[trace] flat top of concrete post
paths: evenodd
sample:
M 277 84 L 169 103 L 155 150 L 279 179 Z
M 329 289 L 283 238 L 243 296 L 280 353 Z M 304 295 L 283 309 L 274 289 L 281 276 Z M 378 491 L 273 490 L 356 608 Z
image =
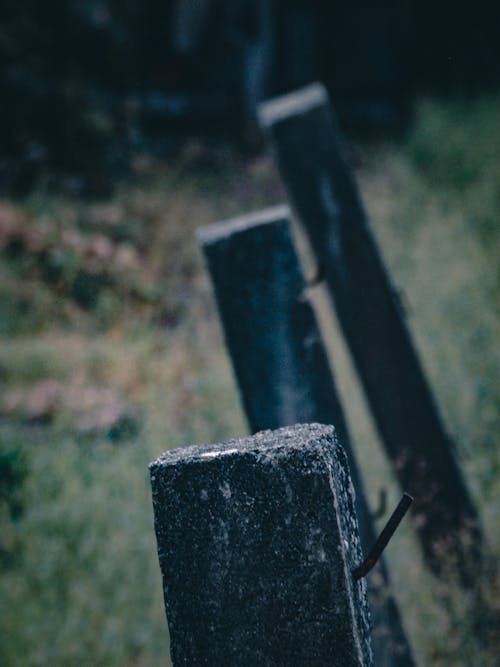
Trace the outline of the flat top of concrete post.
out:
M 239 233 L 258 226 L 274 223 L 279 220 L 290 220 L 290 210 L 287 205 L 281 204 L 237 217 L 198 228 L 196 233 L 199 241 L 202 245 L 207 245 L 218 241 L 234 234 Z
M 350 482 L 345 455 L 336 439 L 333 425 L 299 424 L 221 443 L 168 451 L 150 466 L 158 552 L 163 578 L 165 603 L 170 630 L 172 658 L 175 665 L 216 665 L 221 667 L 331 665 L 355 667 L 370 666 L 369 622 L 364 580 L 354 581 L 350 573 L 361 559 L 354 506 L 354 491 Z
M 151 470 L 181 463 L 190 463 L 213 460 L 225 456 L 246 453 L 253 453 L 258 455 L 277 454 L 281 450 L 288 452 L 295 449 L 300 450 L 313 442 L 319 444 L 326 439 L 329 443 L 337 441 L 335 428 L 331 425 L 315 424 L 298 424 L 274 430 L 266 430 L 247 437 L 238 438 L 215 444 L 194 446 L 167 451 L 149 465 Z
M 328 103 L 328 94 L 323 84 L 316 82 L 287 94 L 269 100 L 262 103 L 258 106 L 258 115 L 261 126 L 267 127 L 272 125 L 291 116 L 303 114 L 314 108 Z

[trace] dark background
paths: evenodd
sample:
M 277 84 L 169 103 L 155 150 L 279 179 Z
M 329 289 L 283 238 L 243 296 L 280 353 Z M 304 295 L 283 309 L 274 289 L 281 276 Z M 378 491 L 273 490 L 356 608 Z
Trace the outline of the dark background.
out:
M 472 4 L 442 0 L 382 0 L 340 2 L 259 0 L 52 0 L 44 4 L 36 0 L 4 0 L 0 33 L 0 146 L 0 186 L 11 193 L 31 187 L 42 168 L 65 177 L 66 185 L 78 189 L 104 190 L 110 173 L 127 167 L 131 154 L 141 150 L 169 157 L 186 137 L 195 135 L 211 139 L 228 139 L 245 152 L 259 151 L 261 143 L 254 116 L 257 101 L 319 79 L 327 85 L 345 131 L 361 134 L 397 133 L 405 128 L 411 115 L 412 99 L 420 93 L 467 96 L 498 87 L 500 79 L 500 3 L 484 0 Z

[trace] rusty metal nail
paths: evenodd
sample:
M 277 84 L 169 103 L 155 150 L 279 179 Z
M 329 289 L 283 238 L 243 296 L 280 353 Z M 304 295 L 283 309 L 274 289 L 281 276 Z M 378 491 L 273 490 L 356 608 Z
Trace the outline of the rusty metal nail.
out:
M 374 567 L 391 538 L 398 527 L 401 521 L 407 512 L 413 500 L 412 496 L 405 492 L 402 497 L 398 505 L 392 514 L 368 555 L 362 563 L 352 571 L 352 575 L 355 581 L 362 578 Z

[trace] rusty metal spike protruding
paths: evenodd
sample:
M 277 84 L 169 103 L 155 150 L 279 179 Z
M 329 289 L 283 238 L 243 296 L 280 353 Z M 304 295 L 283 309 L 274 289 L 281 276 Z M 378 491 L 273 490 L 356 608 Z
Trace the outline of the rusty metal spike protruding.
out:
M 398 527 L 401 521 L 407 512 L 413 500 L 412 496 L 405 492 L 402 497 L 398 505 L 392 514 L 368 555 L 362 563 L 352 571 L 352 575 L 355 580 L 359 579 L 367 575 L 377 562 L 388 543 Z

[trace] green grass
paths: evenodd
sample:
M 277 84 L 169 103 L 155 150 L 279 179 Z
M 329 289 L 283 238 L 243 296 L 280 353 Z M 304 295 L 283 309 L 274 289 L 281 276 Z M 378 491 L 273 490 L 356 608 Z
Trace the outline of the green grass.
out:
M 283 200 L 283 190 L 268 158 L 245 164 L 227 151 L 207 152 L 193 143 L 175 164 L 161 165 L 138 159 L 134 176 L 106 203 L 72 200 L 38 189 L 23 203 L 0 203 L 0 337 L 0 617 L 1 621 L 0 664 L 10 667 L 67 666 L 145 667 L 168 664 L 168 641 L 153 529 L 147 464 L 165 449 L 240 435 L 246 431 L 213 300 L 193 233 L 198 226 Z M 385 258 L 404 300 L 419 351 L 481 512 L 493 552 L 498 555 L 499 429 L 497 258 L 499 212 L 500 100 L 492 98 L 472 103 L 421 103 L 412 132 L 402 144 L 360 148 L 359 181 Z M 407 628 L 422 665 L 470 667 L 494 665 L 494 650 L 481 647 L 473 601 L 436 581 L 422 567 L 410 522 L 406 522 L 387 553 Z M 395 504 L 398 493 L 345 347 L 320 288 L 315 296 L 370 496 L 375 506 L 380 488 L 385 487 Z M 135 427 L 118 429 L 124 415 Z

